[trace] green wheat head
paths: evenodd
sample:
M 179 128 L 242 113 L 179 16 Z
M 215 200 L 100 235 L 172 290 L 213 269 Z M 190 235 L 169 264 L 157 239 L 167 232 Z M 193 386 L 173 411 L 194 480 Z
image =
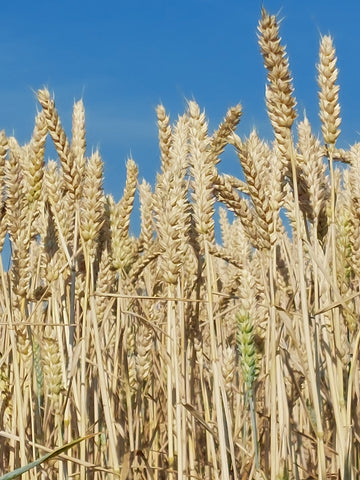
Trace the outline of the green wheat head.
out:
M 253 324 L 248 311 L 242 308 L 236 315 L 237 321 L 237 344 L 240 357 L 240 362 L 247 391 L 251 391 L 254 381 L 258 374 L 258 370 L 255 347 L 253 329 Z

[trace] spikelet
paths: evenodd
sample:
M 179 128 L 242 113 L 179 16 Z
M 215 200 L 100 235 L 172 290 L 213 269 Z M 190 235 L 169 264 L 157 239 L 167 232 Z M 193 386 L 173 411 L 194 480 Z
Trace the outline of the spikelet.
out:
M 320 89 L 319 95 L 320 117 L 322 124 L 322 131 L 325 144 L 333 149 L 340 132 L 339 126 L 341 122 L 340 113 L 340 108 L 338 96 L 339 86 L 335 84 L 338 74 L 338 70 L 336 67 L 336 61 L 337 61 L 331 36 L 323 36 L 321 39 L 318 69 L 318 82 Z
M 292 80 L 285 48 L 281 44 L 281 38 L 279 35 L 279 27 L 275 16 L 268 14 L 264 8 L 262 8 L 262 15 L 258 26 L 259 34 L 259 43 L 265 66 L 268 71 L 268 79 L 269 83 L 266 88 L 266 103 L 269 117 L 273 127 L 276 141 L 283 157 L 284 166 L 287 167 L 291 146 L 291 128 L 296 117 L 295 107 L 296 103 L 293 93 Z

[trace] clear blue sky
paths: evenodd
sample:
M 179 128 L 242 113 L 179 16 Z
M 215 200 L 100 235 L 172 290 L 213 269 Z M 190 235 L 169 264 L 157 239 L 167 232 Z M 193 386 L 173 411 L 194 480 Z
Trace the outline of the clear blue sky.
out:
M 38 106 L 33 92 L 45 85 L 55 94 L 56 104 L 66 131 L 71 137 L 71 118 L 73 102 L 82 96 L 86 107 L 88 153 L 98 146 L 105 164 L 105 190 L 119 199 L 124 184 L 125 162 L 130 154 L 140 167 L 140 176 L 153 183 L 159 164 L 155 107 L 161 101 L 173 120 L 184 111 L 187 99 L 195 99 L 206 112 L 210 122 L 210 133 L 214 130 L 230 106 L 240 102 L 245 112 L 237 133 L 246 137 L 254 126 L 262 137 L 271 140 L 272 134 L 264 103 L 264 88 L 266 77 L 258 47 L 256 32 L 261 6 L 259 0 L 120 1 L 64 0 L 3 2 L 1 11 L 0 45 L 1 51 L 0 98 L 0 129 L 5 128 L 7 135 L 14 134 L 21 143 L 28 141 L 31 135 L 35 113 Z M 346 147 L 359 140 L 360 124 L 360 39 L 359 35 L 360 7 L 358 0 L 335 1 L 329 0 L 266 0 L 263 5 L 270 13 L 278 13 L 282 19 L 281 32 L 289 56 L 299 114 L 305 109 L 315 131 L 319 132 L 316 67 L 320 34 L 333 34 L 338 56 L 342 124 L 341 146 Z M 227 155 L 222 169 L 235 174 L 240 171 L 235 156 Z

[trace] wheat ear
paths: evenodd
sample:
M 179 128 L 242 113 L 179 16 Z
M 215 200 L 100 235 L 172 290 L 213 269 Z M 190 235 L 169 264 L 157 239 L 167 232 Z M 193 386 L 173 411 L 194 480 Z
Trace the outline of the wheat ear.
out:
M 85 119 L 85 111 L 83 102 L 84 101 L 80 100 L 75 103 L 73 108 L 72 127 L 72 134 L 71 151 L 74 159 L 74 163 L 77 165 L 79 177 L 81 178 L 85 165 L 86 138 Z
M 174 129 L 171 151 L 169 153 L 169 161 L 167 169 L 163 174 L 159 176 L 157 186 L 154 197 L 154 207 L 159 244 L 162 251 L 160 258 L 160 267 L 166 283 L 175 285 L 183 262 L 184 254 L 187 242 L 188 231 L 190 224 L 189 207 L 187 197 L 187 183 L 185 179 L 186 167 L 186 161 L 188 153 L 188 130 L 186 116 L 180 118 Z
M 154 240 L 153 215 L 153 197 L 150 184 L 143 180 L 138 186 L 140 201 L 141 228 L 140 237 L 140 245 L 142 250 L 147 251 L 151 248 Z
M 32 138 L 30 143 L 29 164 L 27 171 L 28 182 L 30 187 L 29 198 L 30 203 L 35 200 L 39 199 L 41 191 L 44 171 L 44 156 L 47 133 L 47 125 L 44 113 L 43 112 L 39 112 L 36 117 Z
M 325 144 L 333 147 L 340 133 L 339 127 L 341 122 L 340 113 L 339 96 L 338 98 L 339 87 L 336 83 L 338 72 L 336 65 L 337 60 L 331 36 L 324 35 L 321 39 L 319 59 L 318 70 L 318 81 L 320 89 L 319 94 L 320 116 L 322 124 L 322 131 Z
M 57 152 L 59 156 L 64 173 L 64 185 L 66 189 L 72 196 L 76 197 L 79 188 L 81 184 L 80 182 L 79 173 L 74 162 L 74 157 L 71 151 L 69 142 L 60 120 L 54 101 L 51 97 L 48 89 L 38 90 L 38 99 L 43 109 L 47 124 L 48 130 L 53 141 Z
M 284 160 L 286 168 L 290 153 L 289 146 L 291 139 L 290 130 L 296 117 L 295 107 L 296 103 L 293 93 L 292 80 L 285 48 L 281 44 L 281 38 L 279 34 L 279 27 L 277 21 L 276 16 L 268 14 L 264 8 L 262 8 L 262 13 L 258 28 L 259 32 L 259 43 L 265 66 L 268 71 L 268 84 L 266 88 L 266 103 L 269 117 L 275 132 L 275 137 Z
M 157 116 L 158 120 L 159 138 L 159 143 L 161 158 L 161 167 L 163 172 L 165 172 L 168 166 L 169 160 L 169 154 L 171 142 L 172 135 L 169 116 L 166 113 L 164 106 L 160 104 L 156 109 Z
M 299 153 L 297 157 L 300 172 L 299 179 L 299 193 L 300 205 L 310 221 L 314 226 L 316 234 L 323 238 L 324 225 L 327 221 L 326 214 L 326 208 L 330 195 L 330 188 L 328 179 L 326 175 L 326 167 L 323 161 L 323 154 L 320 142 L 312 133 L 310 124 L 306 116 L 303 121 L 298 124 L 298 147 Z
M 233 211 L 240 220 L 249 239 L 255 248 L 266 249 L 270 248 L 269 238 L 265 235 L 263 236 L 257 227 L 255 216 L 247 199 L 241 197 L 233 187 L 227 176 L 221 175 L 217 175 L 214 181 L 213 188 L 214 186 L 214 193 L 218 199 L 226 205 L 232 211 Z
M 86 163 L 82 192 L 82 196 L 80 202 L 80 210 L 81 214 L 80 219 L 81 235 L 92 260 L 95 256 L 98 238 L 102 222 L 102 218 L 104 213 L 104 196 L 102 187 L 103 179 L 103 163 L 98 152 L 94 152 Z
M 218 157 L 222 154 L 231 134 L 234 133 L 239 122 L 242 114 L 242 108 L 240 104 L 239 104 L 234 107 L 231 107 L 228 111 L 223 121 L 220 125 L 218 129 L 213 133 L 211 140 L 211 147 L 212 153 L 216 159 Z
M 133 159 L 129 159 L 127 163 L 127 177 L 123 196 L 117 204 L 116 204 L 111 196 L 108 196 L 108 202 L 110 214 L 111 247 L 114 269 L 121 271 L 127 271 L 132 263 L 134 253 L 132 240 L 129 235 L 129 231 L 130 217 L 133 207 L 136 189 L 138 169 Z
M 189 101 L 189 108 L 190 158 L 191 168 L 191 172 L 193 179 L 192 185 L 193 189 L 193 213 L 195 221 L 195 227 L 201 239 L 203 249 L 203 242 L 207 240 L 211 245 L 214 241 L 214 206 L 215 198 L 213 194 L 213 182 L 216 175 L 216 171 L 213 157 L 208 153 L 209 139 L 207 133 L 207 123 L 205 118 L 205 114 L 200 112 L 200 107 L 193 101 Z

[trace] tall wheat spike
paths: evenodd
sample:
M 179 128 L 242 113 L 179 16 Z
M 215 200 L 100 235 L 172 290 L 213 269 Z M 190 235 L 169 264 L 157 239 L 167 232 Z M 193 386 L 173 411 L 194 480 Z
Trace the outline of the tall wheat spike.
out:
M 291 141 L 290 130 L 296 117 L 295 107 L 296 103 L 293 93 L 292 81 L 285 49 L 281 43 L 281 38 L 279 35 L 279 26 L 276 17 L 267 13 L 262 7 L 262 13 L 258 28 L 259 32 L 259 43 L 265 66 L 268 72 L 268 84 L 266 88 L 266 101 L 268 114 L 274 130 L 276 140 L 284 160 L 286 166 L 286 159 L 289 159 L 289 149 Z

